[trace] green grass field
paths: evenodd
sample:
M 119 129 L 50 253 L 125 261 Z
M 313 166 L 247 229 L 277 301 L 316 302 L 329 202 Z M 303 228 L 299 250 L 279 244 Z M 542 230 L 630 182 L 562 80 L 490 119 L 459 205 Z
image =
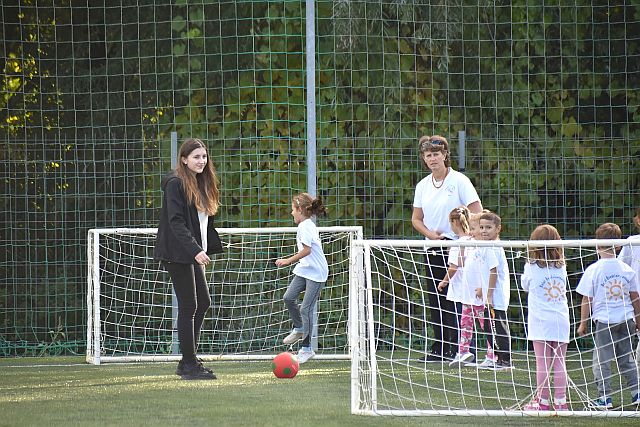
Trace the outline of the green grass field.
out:
M 270 362 L 211 362 L 206 365 L 213 368 L 219 379 L 214 381 L 185 381 L 174 375 L 175 363 L 110 364 L 99 366 L 87 365 L 82 357 L 57 357 L 53 358 L 14 358 L 0 359 L 0 426 L 60 425 L 113 425 L 268 426 L 430 426 L 481 425 L 504 426 L 514 425 L 595 426 L 636 426 L 640 424 L 638 418 L 611 419 L 578 417 L 531 418 L 475 417 L 383 417 L 350 415 L 350 382 L 349 361 L 309 361 L 295 379 L 276 379 L 270 371 Z

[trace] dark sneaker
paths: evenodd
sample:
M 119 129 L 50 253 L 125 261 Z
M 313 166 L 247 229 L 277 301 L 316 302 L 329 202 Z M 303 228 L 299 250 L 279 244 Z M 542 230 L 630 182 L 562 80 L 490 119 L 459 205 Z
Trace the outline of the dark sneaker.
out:
M 205 369 L 203 365 L 198 361 L 191 363 L 183 363 L 183 364 L 180 370 L 180 377 L 185 380 L 199 380 L 216 379 L 216 375 L 209 370 Z M 178 373 L 178 370 L 175 372 Z
M 444 352 L 442 356 L 444 361 L 452 361 L 455 359 L 456 355 L 456 353 L 450 352 Z
M 445 359 L 440 355 L 432 353 L 429 354 L 425 356 L 427 357 L 421 357 L 419 360 L 423 362 L 432 363 L 441 363 L 445 361 Z
M 184 369 L 185 363 L 182 359 L 178 363 L 178 365 L 175 372 L 177 374 L 175 375 L 181 376 L 185 373 Z
M 510 361 L 504 360 L 498 360 L 494 369 L 497 370 L 510 370 L 514 369 L 514 367 Z
M 184 369 L 185 363 L 183 360 L 179 360 L 178 366 L 176 370 L 176 375 L 181 376 L 185 373 Z M 197 363 L 206 371 L 213 374 L 213 371 L 203 365 L 203 360 L 199 358 L 197 358 Z

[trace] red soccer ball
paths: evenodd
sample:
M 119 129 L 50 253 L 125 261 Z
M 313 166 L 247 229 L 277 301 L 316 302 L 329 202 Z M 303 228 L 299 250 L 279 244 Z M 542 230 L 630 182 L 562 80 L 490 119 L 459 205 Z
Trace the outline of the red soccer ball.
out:
M 284 352 L 277 355 L 272 361 L 272 370 L 274 374 L 277 378 L 292 378 L 296 376 L 298 372 L 299 368 L 299 363 L 296 356 L 293 354 L 288 352 Z

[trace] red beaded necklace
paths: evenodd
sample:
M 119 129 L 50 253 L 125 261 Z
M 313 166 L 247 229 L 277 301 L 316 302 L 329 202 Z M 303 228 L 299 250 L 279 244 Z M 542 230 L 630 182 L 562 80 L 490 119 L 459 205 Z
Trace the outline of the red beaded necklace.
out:
M 432 183 L 434 187 L 434 188 L 438 189 L 442 187 L 447 176 L 449 171 L 449 168 L 447 168 L 445 175 L 441 181 L 440 181 L 439 185 L 435 183 L 437 182 L 436 181 L 432 173 L 431 178 L 432 176 Z

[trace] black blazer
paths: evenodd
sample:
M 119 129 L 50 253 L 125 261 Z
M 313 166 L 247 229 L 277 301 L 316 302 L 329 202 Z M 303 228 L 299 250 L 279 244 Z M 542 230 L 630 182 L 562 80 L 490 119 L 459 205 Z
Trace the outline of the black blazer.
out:
M 188 205 L 181 179 L 173 171 L 162 178 L 161 186 L 163 193 L 160 217 L 154 252 L 154 256 L 156 260 L 187 264 L 196 264 L 195 256 L 203 250 L 198 214 L 195 205 Z M 207 231 L 207 254 L 222 253 L 222 243 L 216 230 L 213 226 L 213 216 L 209 216 Z

